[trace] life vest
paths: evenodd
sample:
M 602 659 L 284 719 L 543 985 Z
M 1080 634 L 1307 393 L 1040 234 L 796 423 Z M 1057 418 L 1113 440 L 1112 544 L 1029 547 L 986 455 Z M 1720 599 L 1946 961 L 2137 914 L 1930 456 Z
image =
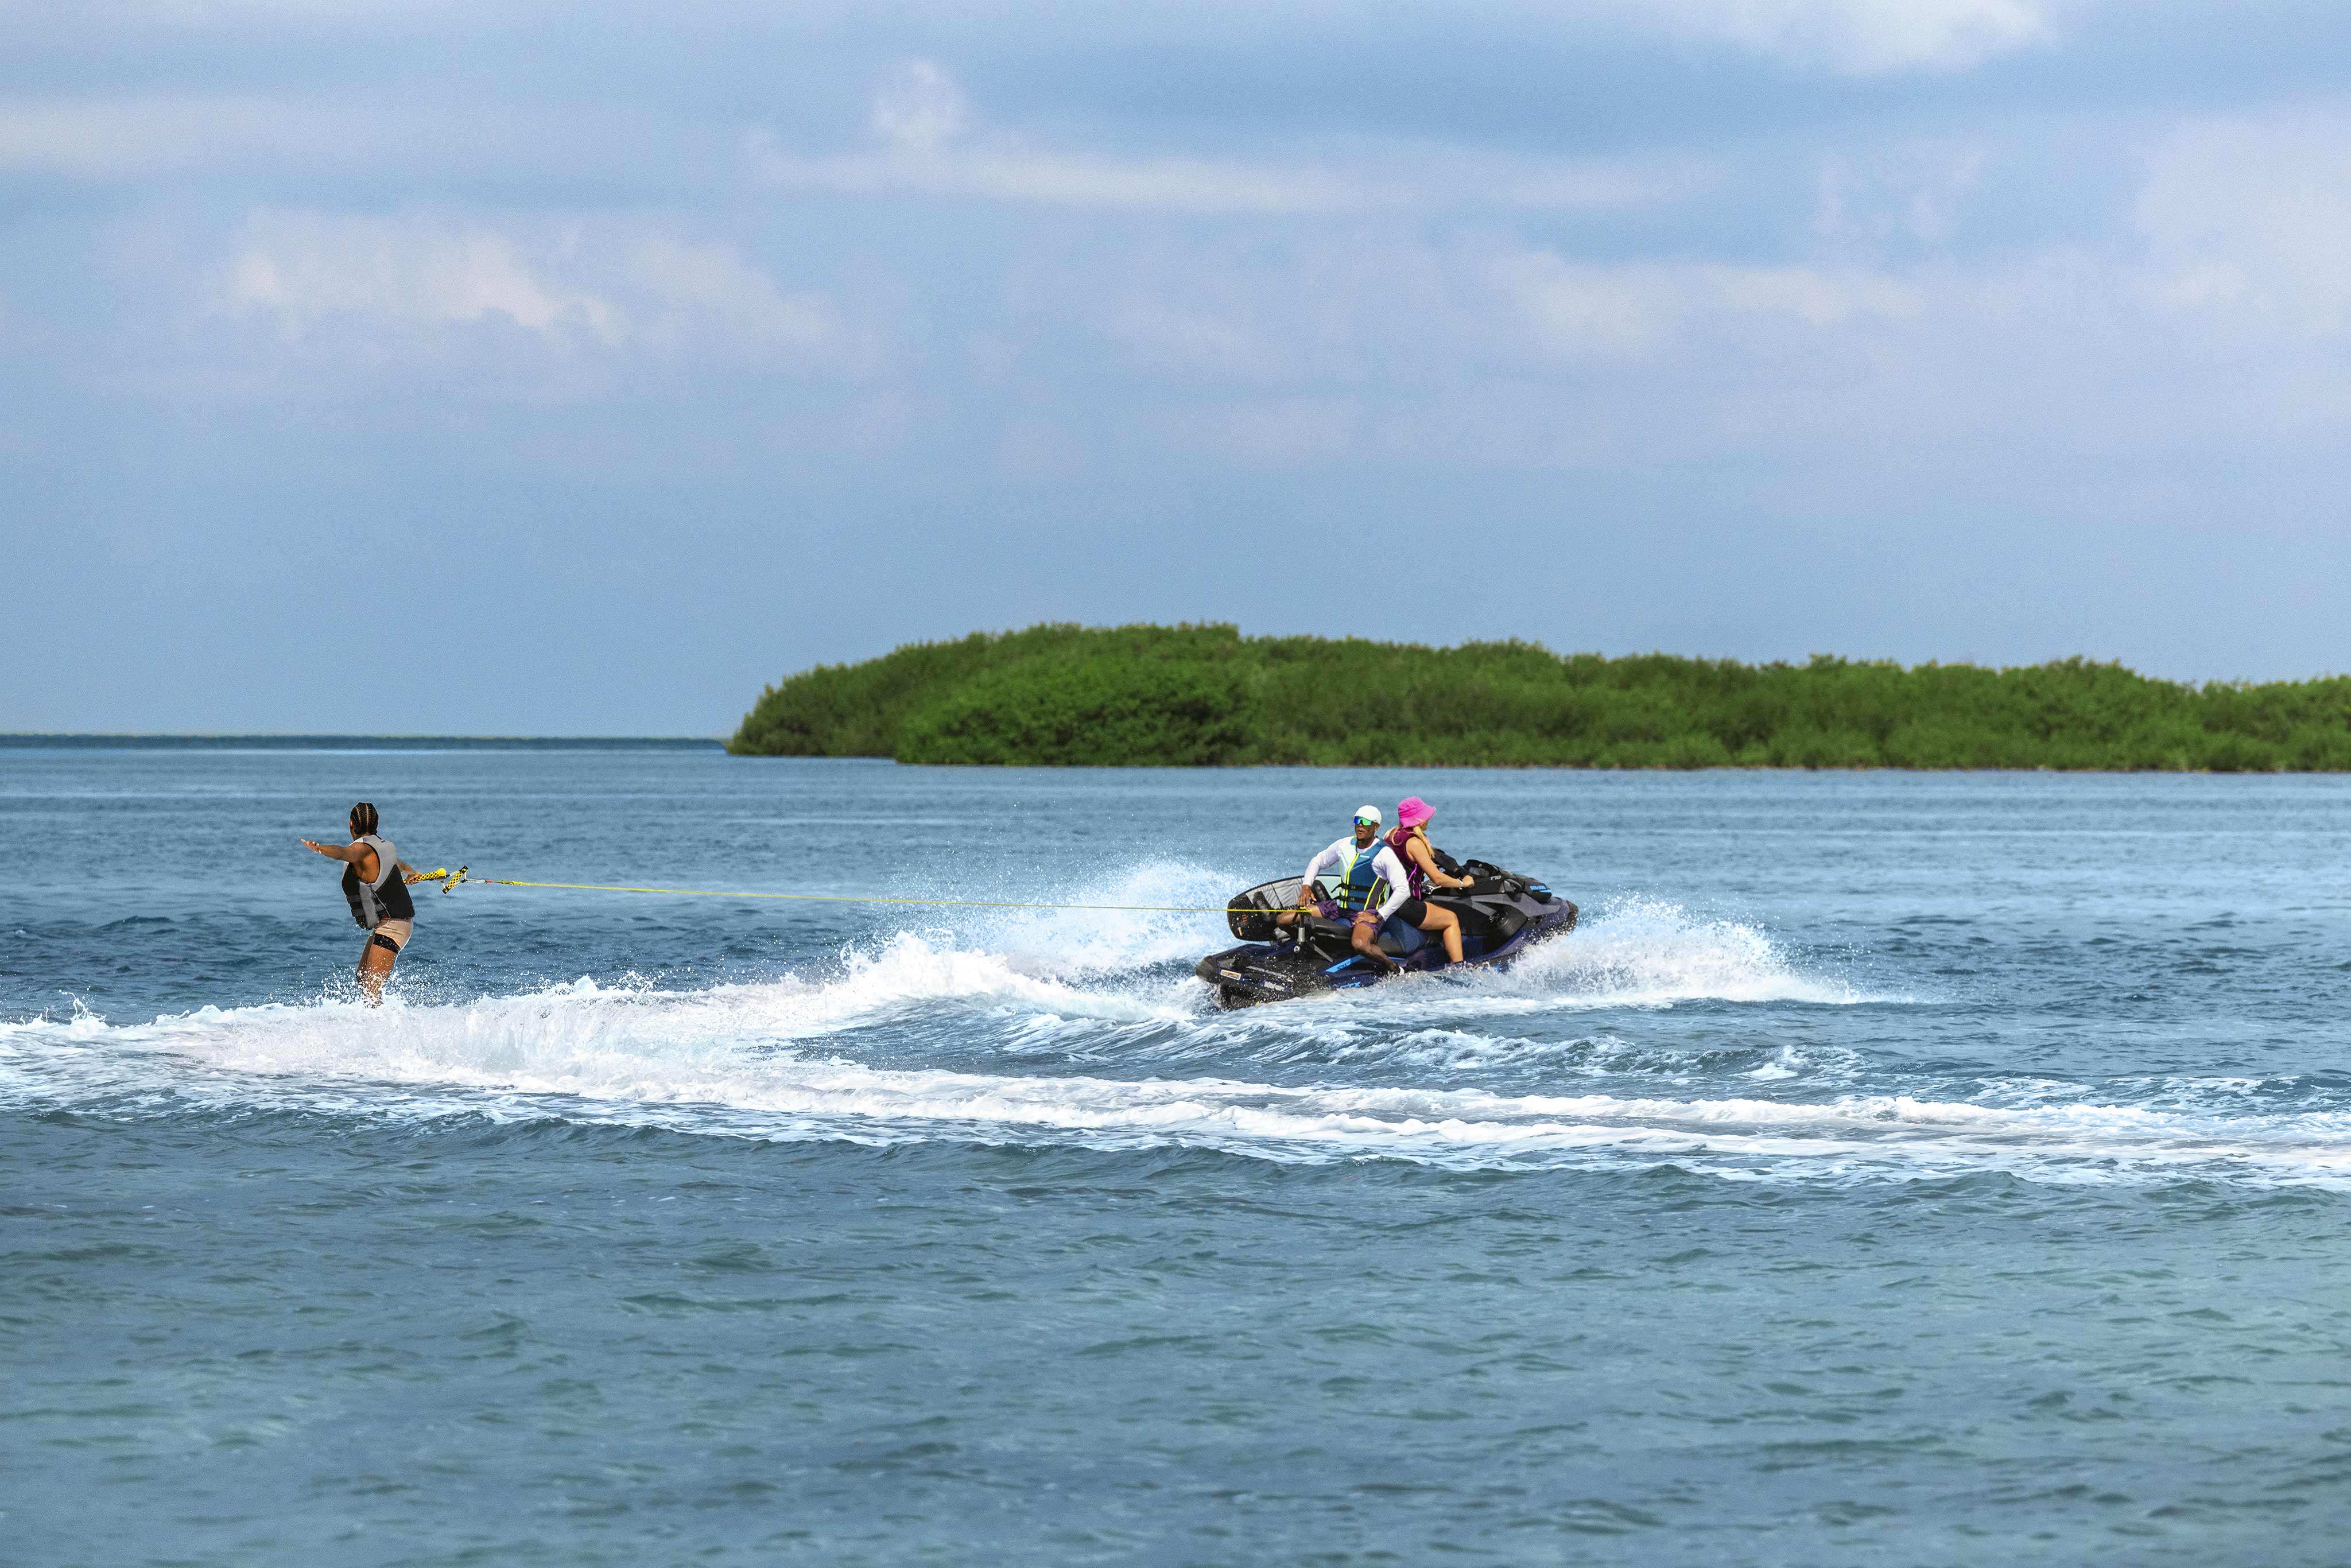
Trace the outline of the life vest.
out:
M 1401 826 L 1388 833 L 1385 842 L 1405 868 L 1408 892 L 1412 897 L 1425 899 L 1431 890 L 1431 884 L 1426 873 L 1408 852 L 1408 846 L 1414 831 Z
M 1384 899 L 1389 887 L 1374 864 L 1377 857 L 1387 846 L 1376 837 L 1368 846 L 1348 845 L 1346 852 L 1348 858 L 1337 873 L 1326 873 L 1320 880 L 1331 887 L 1332 898 L 1351 915 L 1375 905 Z
M 373 883 L 361 882 L 357 864 L 348 862 L 340 883 L 355 920 L 361 928 L 372 931 L 388 919 L 413 919 L 415 911 L 408 889 L 399 873 L 395 848 L 390 841 L 371 833 L 355 841 L 372 847 L 379 862 L 378 876 Z

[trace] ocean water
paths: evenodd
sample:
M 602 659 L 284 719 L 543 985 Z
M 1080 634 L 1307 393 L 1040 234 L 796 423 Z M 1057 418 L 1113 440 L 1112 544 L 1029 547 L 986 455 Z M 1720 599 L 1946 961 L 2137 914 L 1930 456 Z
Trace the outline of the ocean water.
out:
M 1878 774 L 935 770 L 671 752 L 392 751 L 0 750 L 0 1562 L 47 1564 L 755 1563 L 2337 1563 L 2351 1552 L 2351 783 L 2338 779 Z M 778 902 L 494 887 L 428 892 L 384 1009 L 356 1006 L 348 973 L 360 947 L 327 864 L 297 847 L 370 798 L 407 860 L 524 879 L 1044 903 L 1217 904 L 1409 791 L 1437 804 L 1437 841 L 1550 878 L 1585 918 L 1515 969 L 1218 1014 L 1189 966 L 1224 938 L 1217 915 Z

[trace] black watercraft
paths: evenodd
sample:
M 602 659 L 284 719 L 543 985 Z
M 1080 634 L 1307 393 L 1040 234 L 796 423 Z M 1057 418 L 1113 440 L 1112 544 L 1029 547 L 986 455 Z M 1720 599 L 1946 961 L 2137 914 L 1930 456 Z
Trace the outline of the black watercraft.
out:
M 1230 1009 L 1319 991 L 1369 986 L 1396 971 L 1353 951 L 1348 921 L 1297 911 L 1301 880 L 1295 876 L 1261 884 L 1233 896 L 1227 910 L 1229 929 L 1242 945 L 1211 955 L 1196 966 L 1198 977 L 1214 988 L 1218 1004 Z M 1539 940 L 1573 928 L 1578 908 L 1535 880 L 1474 859 L 1448 868 L 1450 873 L 1473 878 L 1470 888 L 1436 891 L 1426 902 L 1453 911 L 1462 925 L 1464 966 L 1489 967 L 1506 963 Z M 1384 933 L 1379 947 L 1403 971 L 1416 972 L 1454 967 L 1433 934 L 1409 948 Z

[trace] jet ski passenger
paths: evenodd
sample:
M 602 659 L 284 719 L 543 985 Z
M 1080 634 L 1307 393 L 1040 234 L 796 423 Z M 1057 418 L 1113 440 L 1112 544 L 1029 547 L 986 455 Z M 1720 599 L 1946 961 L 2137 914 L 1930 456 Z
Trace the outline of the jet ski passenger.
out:
M 1399 826 L 1386 836 L 1386 841 L 1406 866 L 1413 895 L 1425 898 L 1434 889 L 1467 890 L 1475 885 L 1472 879 L 1448 873 L 1437 863 L 1437 855 L 1425 830 L 1433 818 L 1435 810 L 1418 797 L 1409 797 L 1400 803 L 1398 812 Z
M 1462 961 L 1459 918 L 1451 911 L 1420 903 L 1435 890 L 1465 890 L 1474 886 L 1471 879 L 1448 873 L 1439 866 L 1425 830 L 1435 811 L 1418 797 L 1409 797 L 1400 803 L 1398 810 L 1399 826 L 1386 836 L 1385 841 L 1405 866 L 1412 903 L 1420 911 L 1416 923 L 1420 930 L 1440 934 L 1451 962 Z M 1398 918 L 1414 918 L 1409 911 Z
M 1355 815 L 1352 838 L 1342 838 L 1324 849 L 1309 862 L 1301 883 L 1300 914 L 1315 912 L 1319 887 L 1329 886 L 1329 900 L 1351 918 L 1350 942 L 1356 953 L 1389 969 L 1400 967 L 1377 946 L 1379 936 L 1408 905 L 1425 918 L 1426 907 L 1410 896 L 1405 866 L 1380 837 L 1383 818 L 1376 808 L 1366 804 Z M 1448 950 L 1458 958 L 1459 939 L 1457 923 Z M 1418 944 L 1399 930 L 1395 933 L 1408 947 Z M 1416 918 L 1409 925 L 1416 931 L 1420 922 Z M 1325 881 L 1325 871 L 1337 873 Z

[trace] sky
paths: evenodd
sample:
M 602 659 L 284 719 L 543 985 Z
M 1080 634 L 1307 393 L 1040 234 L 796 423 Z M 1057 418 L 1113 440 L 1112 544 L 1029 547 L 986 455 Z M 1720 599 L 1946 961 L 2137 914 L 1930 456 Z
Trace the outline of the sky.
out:
M 0 0 L 0 730 L 721 735 L 771 681 L 913 642 L 1048 622 L 1188 622 L 1439 643 L 1519 637 L 1564 651 L 2025 664 L 2081 653 L 2183 681 L 2296 678 L 2351 668 L 2351 21 L 2337 0 L 1466 0 L 1125 6 L 1056 0 L 611 5 L 598 0 Z

